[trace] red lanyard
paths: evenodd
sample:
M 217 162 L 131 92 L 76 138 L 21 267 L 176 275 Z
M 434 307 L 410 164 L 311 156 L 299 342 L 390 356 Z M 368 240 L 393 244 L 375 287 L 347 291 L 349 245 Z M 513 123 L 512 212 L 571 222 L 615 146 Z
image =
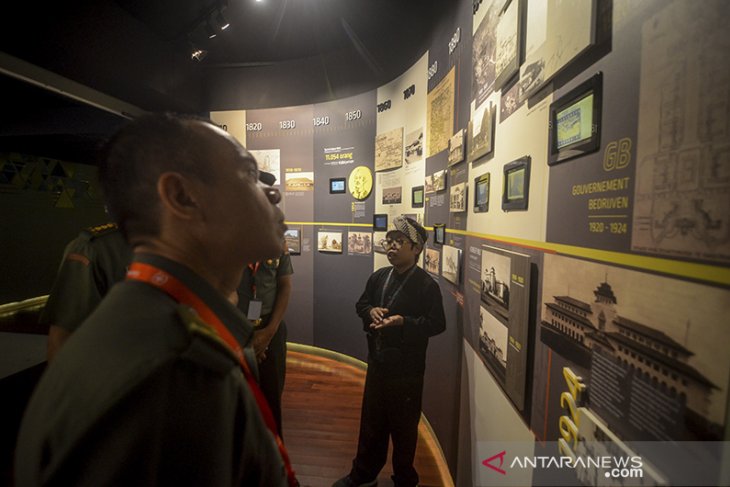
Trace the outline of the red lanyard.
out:
M 138 262 L 133 262 L 127 273 L 127 279 L 145 282 L 162 290 L 178 302 L 189 306 L 195 310 L 205 324 L 209 325 L 236 356 L 248 384 L 255 398 L 259 409 L 268 428 L 275 437 L 281 456 L 284 461 L 290 487 L 299 486 L 289 459 L 288 453 L 278 433 L 272 412 L 264 396 L 245 359 L 242 347 L 210 307 L 183 283 L 168 273 L 152 265 Z
M 255 264 L 248 264 L 248 267 L 251 271 L 252 280 L 251 282 L 252 294 L 252 298 L 256 300 L 256 291 L 255 276 L 260 266 L 260 262 L 256 262 Z

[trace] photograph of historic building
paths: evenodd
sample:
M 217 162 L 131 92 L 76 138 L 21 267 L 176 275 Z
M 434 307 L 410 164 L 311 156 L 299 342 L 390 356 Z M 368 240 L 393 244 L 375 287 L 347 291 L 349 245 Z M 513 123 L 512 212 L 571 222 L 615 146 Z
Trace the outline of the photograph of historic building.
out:
M 596 362 L 601 367 L 616 367 L 610 374 L 624 378 L 622 386 L 630 399 L 638 388 L 644 393 L 651 391 L 651 396 L 667 405 L 664 416 L 685 416 L 684 424 L 691 432 L 657 426 L 644 428 L 634 423 L 632 431 L 641 431 L 660 439 L 708 439 L 717 437 L 721 429 L 723 407 L 716 403 L 726 401 L 725 381 L 714 380 L 694 364 L 711 360 L 710 350 L 692 349 L 692 338 L 704 344 L 709 337 L 696 335 L 709 324 L 702 322 L 702 311 L 690 304 L 668 301 L 669 296 L 677 295 L 673 290 L 667 290 L 667 296 L 653 295 L 654 301 L 642 301 L 636 292 L 630 296 L 622 295 L 614 289 L 615 283 L 626 282 L 628 275 L 613 281 L 604 269 L 603 278 L 598 277 L 591 292 L 593 299 L 585 300 L 585 289 L 573 287 L 598 274 L 598 265 L 583 262 L 586 268 L 594 267 L 570 283 L 555 280 L 544 288 L 540 336 L 542 341 L 571 362 L 593 374 Z M 601 406 L 611 401 L 607 386 L 598 381 L 593 381 L 593 404 Z M 566 294 L 553 293 L 550 289 L 562 285 L 576 290 Z M 673 327 L 659 320 L 659 305 L 662 315 L 672 314 Z M 631 409 L 630 401 L 621 401 L 618 407 Z M 631 298 L 633 311 L 621 306 Z M 613 268 L 611 272 L 615 274 L 632 272 Z M 684 296 L 703 295 L 685 290 Z M 548 261 L 567 258 L 551 256 Z M 706 303 L 712 300 L 705 296 L 701 300 Z M 721 360 L 728 361 L 724 353 Z M 646 321 L 653 316 L 656 321 Z M 641 280 L 648 279 L 643 274 Z

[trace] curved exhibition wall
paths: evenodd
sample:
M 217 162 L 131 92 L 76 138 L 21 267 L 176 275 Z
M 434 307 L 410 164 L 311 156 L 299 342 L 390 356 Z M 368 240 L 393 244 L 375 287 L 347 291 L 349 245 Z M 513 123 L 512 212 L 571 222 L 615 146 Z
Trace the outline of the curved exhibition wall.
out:
M 385 234 L 373 226 L 374 215 L 414 214 L 431 231 L 421 264 L 441 286 L 448 323 L 447 332 L 430 340 L 423 410 L 438 436 L 458 485 L 535 485 L 598 477 L 595 470 L 567 469 L 557 472 L 512 463 L 513 456 L 620 453 L 641 458 L 644 480 L 677 482 L 670 456 L 634 442 L 725 439 L 730 359 L 724 348 L 728 340 L 730 236 L 730 67 L 723 57 L 730 47 L 726 5 L 720 1 L 685 2 L 462 0 L 454 4 L 454 15 L 435 29 L 428 53 L 396 79 L 374 91 L 326 103 L 270 109 L 215 111 L 210 117 L 241 140 L 264 167 L 278 175 L 294 251 L 295 288 L 287 318 L 290 341 L 311 344 L 365 359 L 365 340 L 354 307 L 370 273 L 388 263 L 376 244 Z M 695 483 L 716 484 L 717 464 L 703 467 Z

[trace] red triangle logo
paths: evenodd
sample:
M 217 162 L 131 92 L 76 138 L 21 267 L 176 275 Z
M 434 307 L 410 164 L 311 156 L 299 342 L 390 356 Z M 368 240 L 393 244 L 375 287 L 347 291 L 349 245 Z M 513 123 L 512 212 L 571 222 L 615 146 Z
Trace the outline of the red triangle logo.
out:
M 503 451 L 489 458 L 485 459 L 482 463 L 486 467 L 490 468 L 503 475 L 506 475 L 506 471 L 501 468 L 504 463 L 504 458 L 506 454 L 506 451 Z M 499 457 L 499 466 L 496 466 L 491 463 Z

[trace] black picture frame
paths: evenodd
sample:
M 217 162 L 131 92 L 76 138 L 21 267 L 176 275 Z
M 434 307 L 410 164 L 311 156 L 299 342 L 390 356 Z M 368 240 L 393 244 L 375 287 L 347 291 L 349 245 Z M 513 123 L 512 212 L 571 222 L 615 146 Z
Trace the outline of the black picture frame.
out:
M 528 210 L 529 192 L 530 173 L 531 157 L 528 155 L 504 165 L 504 171 L 502 201 L 502 211 Z
M 488 212 L 490 192 L 490 173 L 486 173 L 479 176 L 474 179 L 474 213 Z
M 373 231 L 387 231 L 388 223 L 388 214 L 373 214 Z
M 570 91 L 550 105 L 549 132 L 548 165 L 554 165 L 596 151 L 600 148 L 601 121 L 602 111 L 602 86 L 603 72 L 599 72 Z M 585 120 L 589 115 L 591 120 Z
M 346 193 L 346 189 L 347 185 L 345 177 L 340 177 L 336 178 L 329 178 L 329 194 L 342 194 Z
M 425 195 L 424 190 L 424 186 L 417 186 L 412 188 L 411 208 L 422 208 L 424 205 L 424 199 Z
M 445 243 L 445 228 L 446 228 L 445 224 L 439 223 L 433 224 L 434 232 L 434 243 L 442 245 Z

